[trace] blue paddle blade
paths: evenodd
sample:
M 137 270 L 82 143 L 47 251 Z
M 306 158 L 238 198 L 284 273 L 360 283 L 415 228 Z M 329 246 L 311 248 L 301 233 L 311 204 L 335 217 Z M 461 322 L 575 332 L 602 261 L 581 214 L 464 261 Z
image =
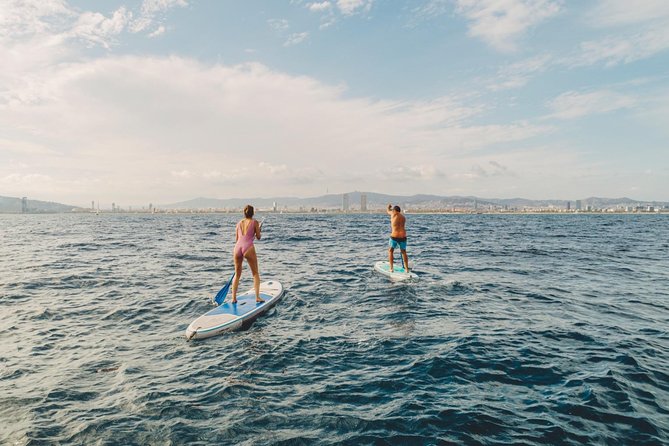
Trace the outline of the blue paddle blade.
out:
M 214 303 L 218 305 L 221 305 L 224 301 L 228 293 L 230 287 L 234 278 L 234 273 L 233 273 L 229 280 L 224 286 L 217 294 L 214 298 Z

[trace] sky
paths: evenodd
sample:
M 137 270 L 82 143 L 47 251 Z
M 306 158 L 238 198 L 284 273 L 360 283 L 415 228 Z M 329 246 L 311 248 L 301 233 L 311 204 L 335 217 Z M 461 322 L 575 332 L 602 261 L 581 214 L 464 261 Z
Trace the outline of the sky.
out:
M 669 0 L 331 0 L 241 1 L 167 0 L 0 0 L 0 194 L 86 206 L 95 200 L 101 207 L 169 203 L 196 198 L 308 197 L 356 190 L 392 194 L 473 195 L 486 198 L 577 199 L 595 196 L 669 201 Z

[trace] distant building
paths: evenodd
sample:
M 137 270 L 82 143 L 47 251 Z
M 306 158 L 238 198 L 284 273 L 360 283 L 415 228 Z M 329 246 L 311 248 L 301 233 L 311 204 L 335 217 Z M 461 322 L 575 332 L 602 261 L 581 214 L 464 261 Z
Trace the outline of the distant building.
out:
M 570 209 L 570 201 L 567 201 L 566 206 L 566 210 L 569 211 Z
M 350 208 L 349 199 L 350 198 L 348 193 L 344 194 L 343 193 L 342 202 L 342 210 L 345 211 L 349 211 Z
M 273 202 L 272 211 L 275 212 L 277 211 L 277 203 L 275 202 Z
M 112 212 L 116 212 L 116 207 L 115 203 L 112 203 Z
M 581 210 L 582 208 L 582 204 L 581 200 L 576 200 L 575 203 L 575 210 Z
M 91 204 L 91 210 L 95 210 L 95 201 L 92 201 Z
M 27 197 L 22 197 L 21 202 L 21 212 L 23 213 L 27 213 L 28 209 L 27 202 Z
M 361 211 L 367 211 L 367 196 L 365 193 L 361 193 L 360 198 Z

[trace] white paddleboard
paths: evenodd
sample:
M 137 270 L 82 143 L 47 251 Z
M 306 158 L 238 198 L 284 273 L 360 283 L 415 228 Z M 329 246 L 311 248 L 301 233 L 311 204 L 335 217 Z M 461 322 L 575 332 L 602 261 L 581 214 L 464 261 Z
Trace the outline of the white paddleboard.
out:
M 415 273 L 406 271 L 400 262 L 393 265 L 393 270 L 391 273 L 389 262 L 385 261 L 377 261 L 374 266 L 374 270 L 388 277 L 393 281 L 401 281 L 418 280 L 418 277 Z
M 237 303 L 233 304 L 229 302 L 230 297 L 222 304 L 196 319 L 186 329 L 186 339 L 201 339 L 211 337 L 227 331 L 235 330 L 251 324 L 257 317 L 271 309 L 284 296 L 284 289 L 280 282 L 272 280 L 260 283 L 260 297 L 266 301 L 262 303 L 255 303 L 255 292 L 253 288 L 242 294 L 237 294 Z

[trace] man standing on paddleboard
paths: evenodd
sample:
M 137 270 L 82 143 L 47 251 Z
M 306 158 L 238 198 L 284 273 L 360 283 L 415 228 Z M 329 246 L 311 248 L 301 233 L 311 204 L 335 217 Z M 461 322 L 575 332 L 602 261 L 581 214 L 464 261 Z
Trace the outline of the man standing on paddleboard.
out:
M 396 205 L 394 207 L 390 204 L 388 204 L 387 212 L 390 216 L 391 220 L 391 232 L 389 242 L 389 262 L 390 272 L 393 272 L 393 263 L 394 249 L 398 248 L 400 249 L 406 273 L 409 273 L 409 267 L 406 249 L 407 239 L 405 227 L 406 219 L 404 215 L 402 215 L 400 207 Z

